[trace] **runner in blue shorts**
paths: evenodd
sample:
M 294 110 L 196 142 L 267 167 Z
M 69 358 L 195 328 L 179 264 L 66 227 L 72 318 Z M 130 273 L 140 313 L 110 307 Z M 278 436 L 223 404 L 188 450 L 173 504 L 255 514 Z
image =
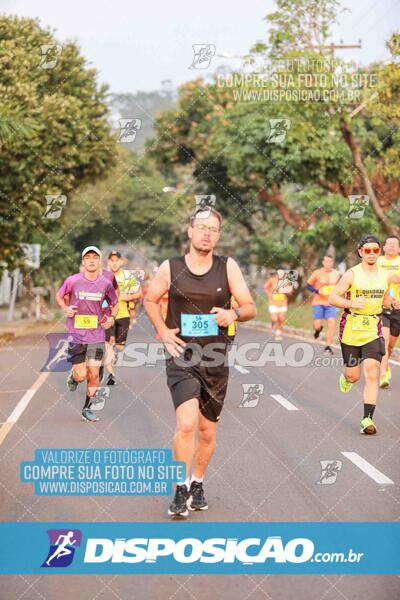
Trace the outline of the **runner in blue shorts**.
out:
M 307 282 L 307 289 L 314 294 L 313 303 L 312 303 L 314 327 L 314 339 L 318 338 L 323 328 L 323 321 L 327 320 L 326 345 L 323 353 L 332 355 L 333 351 L 331 347 L 333 341 L 335 325 L 335 319 L 338 312 L 337 308 L 329 305 L 328 299 L 334 288 L 340 278 L 340 273 L 333 268 L 334 262 L 331 256 L 327 255 L 323 257 L 322 267 L 313 272 Z

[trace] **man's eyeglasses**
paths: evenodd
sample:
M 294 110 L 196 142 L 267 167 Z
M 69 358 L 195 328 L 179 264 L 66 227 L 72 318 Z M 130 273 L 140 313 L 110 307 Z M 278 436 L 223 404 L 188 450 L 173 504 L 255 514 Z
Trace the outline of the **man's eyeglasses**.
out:
M 204 231 L 208 230 L 210 234 L 218 234 L 220 230 L 217 228 L 212 226 L 208 226 L 202 223 L 196 223 L 198 224 L 194 224 L 193 226 L 200 231 Z
M 381 250 L 380 248 L 362 248 L 363 252 L 366 254 L 373 254 L 377 255 L 380 254 Z

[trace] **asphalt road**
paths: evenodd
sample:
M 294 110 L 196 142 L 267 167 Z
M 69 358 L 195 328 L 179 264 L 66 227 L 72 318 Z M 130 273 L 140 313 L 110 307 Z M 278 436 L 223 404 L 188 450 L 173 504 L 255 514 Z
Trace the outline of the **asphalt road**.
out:
M 392 387 L 382 392 L 376 414 L 377 436 L 360 436 L 359 426 L 362 410 L 361 384 L 356 385 L 347 396 L 338 391 L 339 365 L 316 366 L 323 346 L 306 342 L 313 357 L 313 365 L 291 366 L 271 361 L 264 365 L 232 368 L 227 398 L 219 428 L 217 449 L 205 481 L 209 510 L 205 513 L 192 513 L 190 519 L 197 521 L 397 521 L 400 517 L 400 369 L 394 366 Z M 19 462 L 32 459 L 36 448 L 170 447 L 174 429 L 174 413 L 162 363 L 132 368 L 126 366 L 117 368 L 118 381 L 96 425 L 80 421 L 83 391 L 69 393 L 65 385 L 66 373 L 54 372 L 37 380 L 48 353 L 47 338 L 36 334 L 7 343 L 0 351 L 2 370 L 0 400 L 2 428 L 0 432 L 1 478 L 1 519 L 5 521 L 165 521 L 168 501 L 165 497 L 43 497 L 34 495 L 32 484 L 20 483 Z M 219 599 L 326 600 L 395 600 L 400 598 L 400 576 L 388 576 L 281 576 L 176 576 L 25 576 L 2 575 L 0 598 L 6 600 L 52 600 L 60 597 L 61 589 L 79 600 L 140 599 L 187 600 Z M 269 337 L 268 333 L 242 327 L 235 341 L 240 345 L 250 342 L 260 345 L 247 353 L 249 357 L 259 355 Z M 155 339 L 145 315 L 140 314 L 137 323 L 131 331 L 127 342 L 147 342 Z M 318 483 L 322 474 L 320 461 L 336 462 L 341 468 L 333 484 Z M 243 384 L 258 385 L 258 396 L 244 406 Z M 281 348 L 292 356 L 292 346 L 302 340 L 285 337 Z M 356 464 L 361 458 L 366 471 Z M 20 400 L 27 402 L 22 413 Z M 6 423 L 12 414 L 14 424 Z M 34 382 L 39 389 L 32 394 Z

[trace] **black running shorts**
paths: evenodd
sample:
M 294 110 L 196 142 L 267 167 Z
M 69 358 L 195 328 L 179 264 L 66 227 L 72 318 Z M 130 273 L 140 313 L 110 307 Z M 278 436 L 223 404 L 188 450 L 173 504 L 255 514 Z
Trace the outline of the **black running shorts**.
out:
M 115 320 L 114 325 L 106 330 L 106 341 L 109 341 L 111 337 L 115 337 L 116 344 L 120 344 L 122 345 L 126 343 L 127 338 L 129 330 L 130 321 L 130 317 L 125 317 Z
M 74 365 L 84 363 L 88 359 L 92 359 L 98 361 L 102 361 L 104 355 L 104 351 L 105 347 L 103 342 L 97 342 L 99 343 L 87 344 L 73 343 L 69 343 L 68 348 L 68 356 L 67 360 Z
M 385 354 L 385 342 L 383 337 L 379 337 L 374 340 L 361 346 L 355 346 L 342 343 L 341 344 L 342 353 L 344 364 L 349 367 L 353 367 L 359 365 L 364 359 L 371 358 L 381 362 L 382 358 Z
M 192 356 L 190 348 L 186 348 L 182 357 L 178 359 L 170 358 L 166 360 L 167 384 L 170 390 L 175 409 L 183 403 L 193 398 L 197 398 L 199 402 L 199 407 L 201 412 L 204 417 L 213 422 L 218 422 L 222 410 L 227 389 L 229 373 L 229 367 L 224 364 L 226 355 L 226 350 L 221 350 L 221 360 L 219 366 L 208 366 L 202 362 L 188 366 L 184 366 L 185 360 L 190 360 Z M 203 359 L 204 363 L 208 362 Z
M 400 333 L 400 310 L 385 311 L 385 309 L 382 314 L 382 326 L 390 329 L 390 335 L 394 337 L 399 337 Z

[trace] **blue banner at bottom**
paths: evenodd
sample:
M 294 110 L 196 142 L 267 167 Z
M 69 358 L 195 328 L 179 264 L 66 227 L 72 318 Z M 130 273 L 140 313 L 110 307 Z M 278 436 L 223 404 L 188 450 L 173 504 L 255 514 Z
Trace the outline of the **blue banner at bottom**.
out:
M 0 524 L 1 540 L 1 573 L 10 574 L 268 574 L 400 574 L 400 522 L 311 523 L 307 522 L 285 523 L 248 522 L 198 523 L 189 522 L 149 523 L 80 522 L 72 523 L 49 522 L 33 523 L 10 522 Z

